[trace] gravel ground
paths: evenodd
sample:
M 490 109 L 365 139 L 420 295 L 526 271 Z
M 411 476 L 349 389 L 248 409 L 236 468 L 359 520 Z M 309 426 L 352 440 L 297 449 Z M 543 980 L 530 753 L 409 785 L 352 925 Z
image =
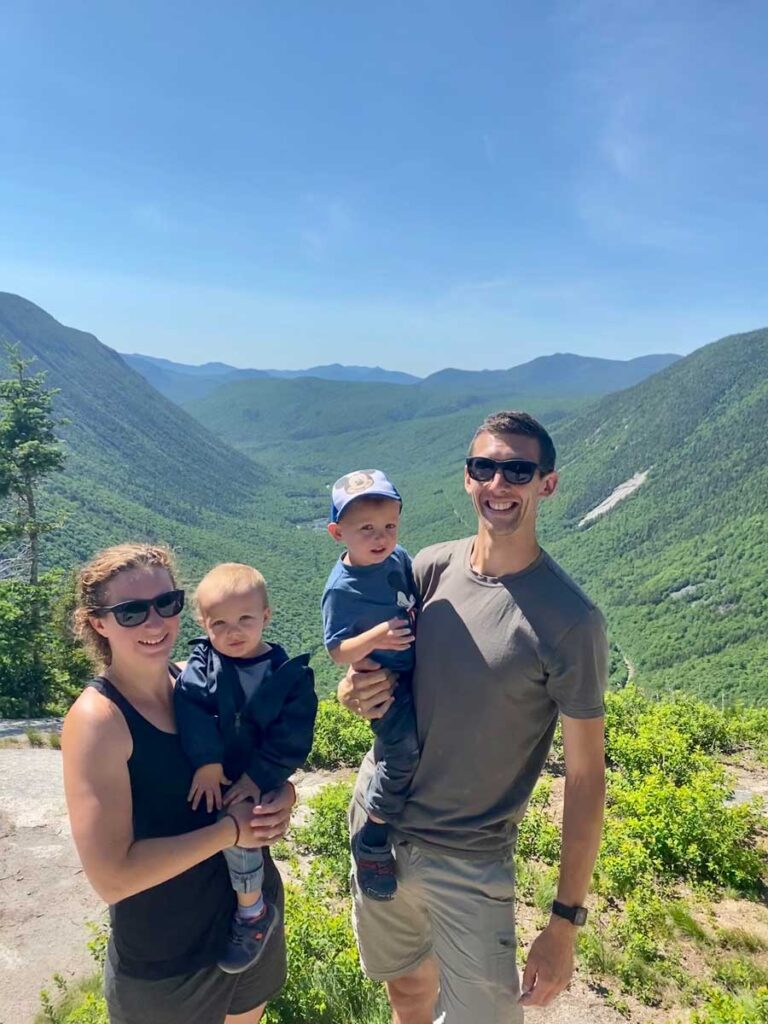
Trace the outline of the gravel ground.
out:
M 85 880 L 71 838 L 63 796 L 60 752 L 50 749 L 19 748 L 0 749 L 0 940 L 0 1024 L 31 1024 L 39 1007 L 39 990 L 49 985 L 55 971 L 68 980 L 90 972 L 93 965 L 86 948 L 88 920 L 98 920 L 105 907 Z

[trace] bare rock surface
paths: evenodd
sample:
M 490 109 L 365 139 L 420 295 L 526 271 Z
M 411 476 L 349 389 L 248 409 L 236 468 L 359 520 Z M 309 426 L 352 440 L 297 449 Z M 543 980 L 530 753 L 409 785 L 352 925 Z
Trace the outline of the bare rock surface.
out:
M 89 936 L 86 921 L 100 919 L 105 907 L 84 878 L 71 837 L 63 794 L 60 752 L 50 749 L 17 748 L 0 749 L 0 1024 L 30 1024 L 40 1007 L 39 994 L 42 987 L 50 987 L 54 972 L 69 980 L 91 972 L 93 965 L 85 945 Z

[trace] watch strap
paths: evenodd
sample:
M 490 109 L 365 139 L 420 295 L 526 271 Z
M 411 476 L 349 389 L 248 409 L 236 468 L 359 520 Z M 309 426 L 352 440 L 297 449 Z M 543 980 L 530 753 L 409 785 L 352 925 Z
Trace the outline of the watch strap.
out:
M 587 915 L 587 909 L 581 906 L 569 906 L 555 899 L 552 904 L 552 913 L 569 921 L 576 926 L 582 926 L 586 923 Z

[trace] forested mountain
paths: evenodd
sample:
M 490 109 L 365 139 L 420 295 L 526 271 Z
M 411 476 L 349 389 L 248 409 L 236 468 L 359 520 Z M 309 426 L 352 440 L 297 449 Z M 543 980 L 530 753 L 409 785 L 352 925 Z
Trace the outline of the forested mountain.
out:
M 23 355 L 36 357 L 30 371 L 46 370 L 48 385 L 61 389 L 55 407 L 69 422 L 59 430 L 66 442 L 65 471 L 51 476 L 44 501 L 63 522 L 63 527 L 45 538 L 43 553 L 48 566 L 69 566 L 82 560 L 104 545 L 128 539 L 149 538 L 165 541 L 177 550 L 188 582 L 219 560 L 245 560 L 260 565 L 271 582 L 277 611 L 276 628 L 295 634 L 294 646 L 318 646 L 316 624 L 306 613 L 303 595 L 296 594 L 285 565 L 317 566 L 310 574 L 320 576 L 326 566 L 316 560 L 311 536 L 285 524 L 283 489 L 273 484 L 271 474 L 206 431 L 199 423 L 152 388 L 115 353 L 91 335 L 61 325 L 39 307 L 15 295 L 0 292 L 0 341 L 19 342 Z M 0 344 L 0 374 L 4 371 L 4 350 Z
M 604 359 L 565 354 L 543 356 L 511 369 L 471 371 L 452 369 L 441 370 L 421 380 L 410 374 L 373 367 L 346 366 L 334 364 L 295 371 L 283 370 L 237 369 L 217 361 L 196 366 L 138 354 L 123 354 L 122 358 L 164 395 L 181 405 L 216 393 L 222 386 L 245 380 L 281 378 L 287 379 L 308 378 L 349 383 L 417 385 L 418 391 L 403 400 L 406 408 L 419 407 L 425 403 L 431 406 L 442 400 L 447 410 L 481 400 L 484 396 L 509 394 L 570 397 L 593 397 L 631 386 L 669 365 L 681 357 L 667 354 L 645 356 L 626 361 Z M 217 396 L 214 402 L 226 403 L 229 396 L 227 392 Z M 249 392 L 241 388 L 236 401 L 242 402 Z M 398 400 L 393 393 L 391 400 L 394 405 Z M 261 393 L 257 389 L 253 391 L 257 399 Z
M 179 404 L 209 395 L 224 383 L 257 378 L 315 378 L 334 381 L 411 384 L 420 379 L 404 372 L 387 370 L 380 367 L 346 366 L 339 364 L 316 366 L 301 370 L 242 369 L 218 362 L 210 362 L 198 366 L 178 363 L 166 359 L 138 354 L 120 354 L 126 363 L 143 375 L 150 384 L 168 398 Z
M 608 608 L 613 634 L 644 683 L 666 688 L 678 687 L 725 701 L 737 696 L 768 703 L 768 514 L 768 446 L 765 435 L 768 418 L 768 329 L 726 338 L 699 350 L 637 387 L 608 397 L 558 430 L 562 472 L 560 492 L 545 514 L 544 523 L 558 554 Z M 626 481 L 643 479 L 635 491 L 611 510 L 581 525 L 586 515 Z
M 768 330 L 712 343 L 632 388 L 580 407 L 583 411 L 568 417 L 567 399 L 546 401 L 532 396 L 497 396 L 449 413 L 424 410 L 414 419 L 385 418 L 373 392 L 356 404 L 324 401 L 325 416 L 315 416 L 313 404 L 264 399 L 260 419 L 242 426 L 236 404 L 213 425 L 238 441 L 242 451 L 285 474 L 296 515 L 307 521 L 326 514 L 328 481 L 356 466 L 381 465 L 394 476 L 405 498 L 403 538 L 413 550 L 434 541 L 467 535 L 475 523 L 461 484 L 461 462 L 474 428 L 487 410 L 522 405 L 547 422 L 558 446 L 562 480 L 557 497 L 543 508 L 542 529 L 546 546 L 606 609 L 613 640 L 641 682 L 660 689 L 684 688 L 711 699 L 768 702 L 768 543 L 768 446 L 763 438 L 768 417 Z M 600 516 L 587 517 L 623 485 L 629 494 Z
M 476 394 L 492 394 L 511 393 L 537 395 L 580 396 L 595 396 L 629 387 L 672 364 L 681 357 L 673 354 L 654 354 L 625 361 L 588 357 L 567 353 L 558 353 L 552 355 L 539 357 L 527 363 L 505 370 L 470 371 L 454 369 L 444 369 L 425 378 L 422 383 L 423 388 L 441 388 Z
M 419 386 L 397 385 L 382 386 L 368 383 L 353 384 L 313 379 L 295 380 L 247 380 L 223 386 L 206 398 L 185 403 L 184 407 L 206 427 L 234 444 L 261 447 L 290 439 L 305 441 L 326 438 L 329 446 L 347 444 L 347 436 L 373 427 L 380 438 L 398 424 L 411 423 L 414 430 L 421 429 L 421 421 L 468 409 L 498 404 L 498 397 L 463 393 L 447 394 L 440 390 L 425 390 Z M 578 399 L 553 397 L 540 398 L 539 405 L 570 410 L 578 406 Z M 519 396 L 517 404 L 526 400 L 526 396 Z M 511 391 L 504 399 L 511 401 Z
M 189 579 L 222 558 L 251 561 L 266 572 L 276 610 L 275 634 L 295 649 L 321 647 L 317 599 L 338 549 L 324 532 L 330 482 L 350 469 L 376 464 L 390 472 L 404 495 L 403 541 L 414 551 L 426 544 L 471 533 L 474 515 L 462 487 L 462 460 L 474 429 L 486 411 L 523 405 L 549 425 L 558 447 L 561 482 L 558 494 L 544 509 L 541 525 L 546 546 L 606 610 L 613 640 L 640 683 L 662 689 L 683 688 L 720 701 L 740 698 L 768 703 L 765 666 L 768 661 L 768 533 L 765 510 L 768 505 L 768 330 L 736 336 L 709 345 L 632 387 L 593 402 L 555 395 L 461 394 L 423 384 L 386 386 L 306 379 L 255 379 L 236 382 L 189 406 L 202 424 L 166 399 L 94 337 L 62 326 L 32 303 L 0 293 L 0 338 L 19 342 L 61 391 L 57 407 L 71 421 L 63 430 L 68 450 L 65 473 L 52 476 L 47 500 L 67 518 L 63 529 L 45 540 L 48 564 L 71 565 L 103 544 L 131 537 L 153 537 L 170 542 L 178 551 Z M 624 485 L 626 496 L 601 515 L 590 515 Z M 327 686 L 331 668 L 321 670 Z

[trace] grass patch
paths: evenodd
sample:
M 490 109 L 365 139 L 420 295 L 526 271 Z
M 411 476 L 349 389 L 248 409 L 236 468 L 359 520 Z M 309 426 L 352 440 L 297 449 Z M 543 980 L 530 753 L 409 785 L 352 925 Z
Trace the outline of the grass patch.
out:
M 31 728 L 24 731 L 28 742 L 31 747 L 38 748 L 46 746 L 46 740 L 44 735 L 38 731 Z
M 714 939 L 692 915 L 687 906 L 680 901 L 670 901 L 667 905 L 667 912 L 672 923 L 679 934 L 700 946 L 709 946 L 714 943 Z
M 764 951 L 768 946 L 763 939 L 741 928 L 720 928 L 717 934 L 717 941 L 722 948 L 745 952 L 756 953 Z

